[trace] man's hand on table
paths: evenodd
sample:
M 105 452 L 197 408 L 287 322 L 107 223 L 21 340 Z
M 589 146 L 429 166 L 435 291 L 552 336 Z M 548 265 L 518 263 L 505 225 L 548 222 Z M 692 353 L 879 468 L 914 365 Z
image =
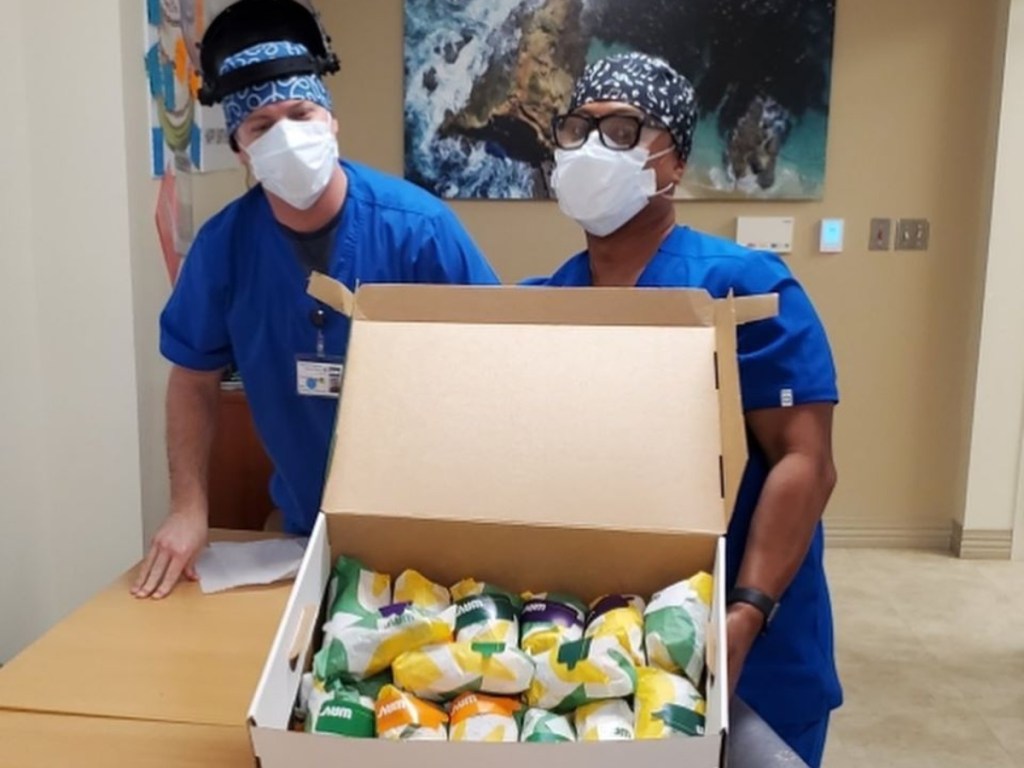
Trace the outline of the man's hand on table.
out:
M 208 517 L 203 510 L 182 509 L 174 511 L 170 514 L 154 537 L 148 553 L 139 570 L 139 574 L 131 591 L 135 597 L 161 599 L 169 595 L 183 576 L 193 581 L 199 579 L 195 569 L 195 561 L 207 544 L 208 534 Z

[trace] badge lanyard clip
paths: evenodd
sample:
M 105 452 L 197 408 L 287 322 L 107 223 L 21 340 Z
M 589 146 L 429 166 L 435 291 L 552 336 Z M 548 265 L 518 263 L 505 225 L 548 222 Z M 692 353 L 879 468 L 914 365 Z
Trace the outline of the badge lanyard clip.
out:
M 317 332 L 316 345 L 316 354 L 318 359 L 323 359 L 326 357 L 325 348 L 325 336 L 324 329 L 326 325 L 326 314 L 322 306 L 318 306 L 311 311 L 310 318 Z

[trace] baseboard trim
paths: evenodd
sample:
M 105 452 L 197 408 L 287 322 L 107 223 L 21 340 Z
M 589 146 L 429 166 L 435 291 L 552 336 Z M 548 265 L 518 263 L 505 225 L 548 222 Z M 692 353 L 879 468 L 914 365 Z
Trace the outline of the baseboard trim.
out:
M 834 548 L 851 549 L 907 549 L 949 551 L 951 542 L 951 532 L 948 526 L 930 524 L 901 526 L 892 526 L 840 520 L 826 520 L 825 525 L 826 545 Z
M 954 520 L 952 525 L 951 548 L 953 554 L 962 559 L 969 560 L 991 560 L 1008 561 L 1012 559 L 1013 541 L 1013 530 L 985 530 L 965 529 L 960 521 Z

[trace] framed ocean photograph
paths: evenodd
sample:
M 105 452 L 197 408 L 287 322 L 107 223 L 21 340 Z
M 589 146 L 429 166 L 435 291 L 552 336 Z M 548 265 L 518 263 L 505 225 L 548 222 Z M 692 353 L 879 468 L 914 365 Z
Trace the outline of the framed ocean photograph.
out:
M 639 51 L 662 57 L 694 84 L 701 110 L 693 152 L 676 197 L 687 199 L 819 200 L 824 194 L 836 0 L 405 0 L 405 174 L 407 178 L 446 199 L 550 199 L 550 181 L 554 150 L 550 134 L 551 117 L 566 110 L 574 82 L 587 64 L 611 53 Z

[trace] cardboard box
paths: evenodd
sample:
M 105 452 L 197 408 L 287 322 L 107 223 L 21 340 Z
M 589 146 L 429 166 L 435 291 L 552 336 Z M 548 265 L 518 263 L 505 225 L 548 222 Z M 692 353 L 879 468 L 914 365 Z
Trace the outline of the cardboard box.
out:
M 522 766 L 619 766 L 629 762 L 711 768 L 721 764 L 728 721 L 724 623 L 724 534 L 747 459 L 736 358 L 735 324 L 776 314 L 774 296 L 714 301 L 704 291 L 370 286 L 353 295 L 332 280 L 314 278 L 310 291 L 353 317 L 343 392 L 321 511 L 249 713 L 255 754 L 263 768 L 324 765 Z M 686 739 L 573 745 L 392 743 L 378 740 L 359 741 L 287 731 L 301 676 L 314 653 L 333 561 L 342 554 L 359 558 L 369 567 L 393 576 L 410 567 L 447 586 L 469 576 L 517 590 L 565 591 L 589 600 L 606 593 L 650 594 L 703 569 L 717 579 L 708 644 L 709 685 L 706 736 Z

